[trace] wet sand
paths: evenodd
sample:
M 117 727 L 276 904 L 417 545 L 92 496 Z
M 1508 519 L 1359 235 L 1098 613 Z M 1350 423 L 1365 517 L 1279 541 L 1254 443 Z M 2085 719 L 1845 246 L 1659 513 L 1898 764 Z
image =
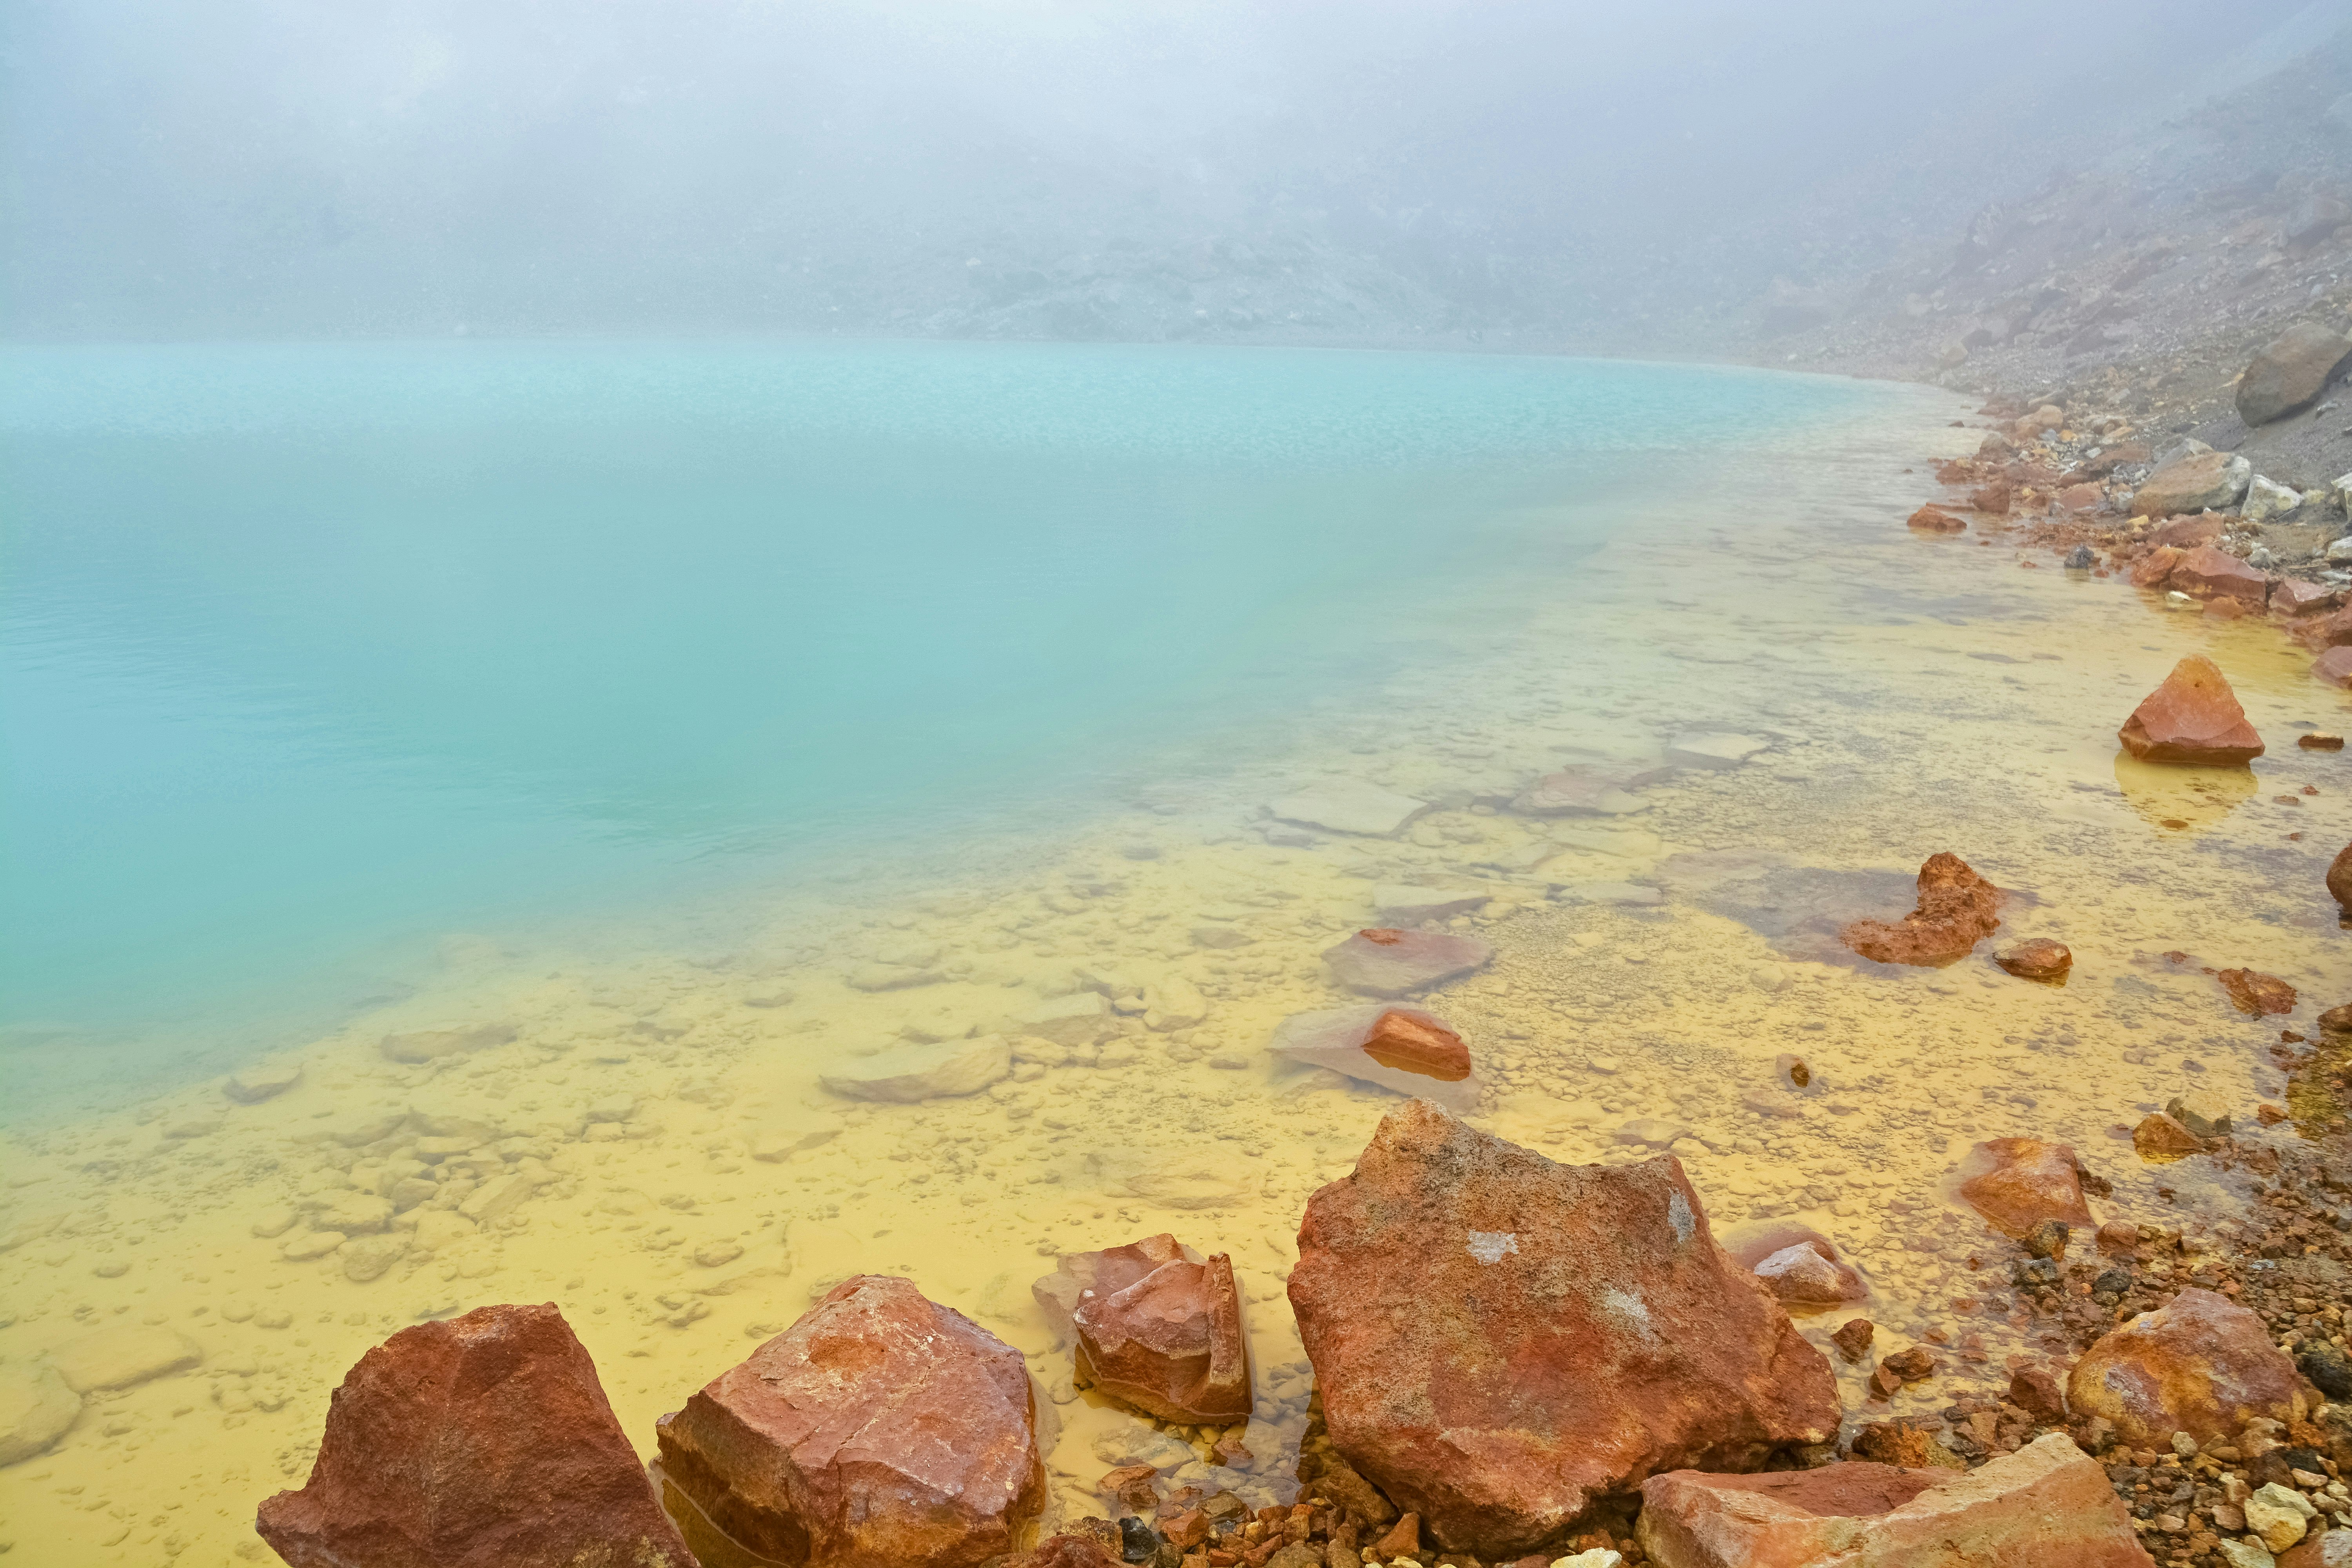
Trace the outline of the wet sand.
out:
M 1317 955 L 1377 917 L 1372 889 L 1400 882 L 1485 892 L 1486 903 L 1447 922 L 1496 945 L 1490 966 L 1419 999 L 1467 1039 L 1488 1092 L 1472 1121 L 1565 1162 L 1681 1158 L 1717 1228 L 1791 1215 L 1832 1236 L 1871 1281 L 1879 1355 L 1939 1330 L 1961 1348 L 1945 1375 L 1865 1409 L 1865 1363 L 1836 1365 L 1851 1422 L 1937 1407 L 2041 1348 L 1995 1302 L 1997 1242 L 1944 1188 L 1970 1142 L 2012 1133 L 2067 1140 L 2116 1188 L 2096 1215 L 2210 1232 L 2236 1215 L 2241 1194 L 2198 1163 L 2144 1167 L 2118 1131 L 2193 1086 L 2250 1112 L 2284 1088 L 2263 1047 L 2336 999 L 2344 939 L 2319 879 L 2352 828 L 2342 755 L 2296 751 L 2294 725 L 2341 728 L 2345 706 L 2268 627 L 2151 612 L 2138 594 L 1993 546 L 1905 531 L 1934 458 L 1972 451 L 1979 436 L 1929 394 L 1905 413 L 1860 423 L 1640 508 L 1548 611 L 1475 667 L 1434 658 L 1365 710 L 1306 715 L 1289 749 L 1193 772 L 1058 838 L 976 846 L 970 860 L 706 912 L 694 944 L 458 938 L 419 994 L 299 1050 L 299 1084 L 248 1105 L 209 1080 L 7 1136 L 0 1370 L 21 1368 L 100 1329 L 149 1328 L 184 1336 L 194 1364 L 89 1397 L 53 1451 L 0 1471 L 0 1533 L 26 1562 L 263 1561 L 252 1506 L 306 1474 L 331 1389 L 363 1349 L 405 1323 L 495 1300 L 556 1300 L 595 1357 L 625 1429 L 650 1454 L 654 1419 L 852 1272 L 899 1272 L 1025 1352 L 1059 1423 L 1051 1461 L 1060 1505 L 1096 1512 L 1091 1484 L 1113 1462 L 1201 1465 L 1207 1445 L 1076 1392 L 1028 1291 L 1058 1254 L 1161 1231 L 1233 1256 L 1248 1303 L 1260 1394 L 1253 1475 L 1221 1479 L 1277 1495 L 1310 1388 L 1282 1289 L 1307 1195 L 1344 1171 L 1395 1095 L 1270 1061 L 1265 1042 L 1286 1015 L 1341 1003 Z M 1941 849 L 2014 892 L 2000 937 L 1949 970 L 1888 971 L 1830 953 L 1816 929 L 1830 913 L 1900 913 L 1896 889 Z M 2220 662 L 2272 750 L 2245 775 L 2141 768 L 2117 757 L 2115 726 L 2187 652 Z M 974 1095 L 913 1105 L 858 1104 L 825 1091 L 817 1075 L 875 1049 L 980 1032 L 1015 1037 L 1013 1076 Z M 1652 764 L 1685 731 L 1733 731 L 1769 743 L 1738 767 L 1674 773 L 1613 816 L 1528 817 L 1508 803 L 1539 774 L 1577 760 Z M 1361 779 L 1433 804 L 1393 838 L 1322 832 L 1269 819 L 1265 801 L 1331 778 Z M 2292 1018 L 2242 1017 L 2200 965 L 2274 973 L 2306 992 Z M 1989 951 L 2021 935 L 2056 937 L 2076 955 L 2063 989 L 2002 974 Z M 387 1060 L 383 1037 L 488 1025 L 478 1046 L 422 1064 Z M 1851 1312 L 1800 1320 L 1820 1345 Z M 1801 1091 L 1775 1069 L 1788 1053 L 1811 1068 Z

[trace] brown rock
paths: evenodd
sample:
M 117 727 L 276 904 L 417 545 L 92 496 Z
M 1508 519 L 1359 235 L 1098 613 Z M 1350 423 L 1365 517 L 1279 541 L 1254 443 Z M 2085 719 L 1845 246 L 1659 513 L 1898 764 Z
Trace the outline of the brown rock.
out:
M 2118 732 L 2124 747 L 2141 761 L 2213 765 L 2238 765 L 2263 754 L 2264 747 L 2218 667 L 2200 655 L 2181 659 L 2161 685 L 2137 707 Z
M 363 1355 L 332 1395 L 320 1447 L 308 1483 L 262 1503 L 256 1527 L 265 1542 L 295 1568 L 573 1568 L 588 1563 L 645 1568 L 695 1568 L 685 1543 L 666 1517 L 601 1387 L 593 1362 L 552 1304 L 492 1306 L 401 1331 Z
M 1854 1269 L 1811 1245 L 1796 1244 L 1760 1259 L 1752 1271 L 1781 1303 L 1793 1310 L 1814 1311 L 1861 1301 L 1869 1296 L 1868 1289 Z
M 1853 1444 L 1853 1454 L 1864 1459 L 1916 1470 L 1962 1469 L 1966 1467 L 1958 1456 L 1934 1440 L 1930 1431 L 1907 1422 L 1893 1421 L 1868 1424 L 1857 1432 Z
M 1874 1335 L 1874 1324 L 1867 1318 L 1854 1318 L 1843 1324 L 1831 1337 L 1843 1360 L 1850 1363 L 1858 1362 L 1867 1351 Z
M 2006 972 L 2015 976 L 2044 984 L 2063 984 L 2071 969 L 2072 957 L 2070 949 L 2063 944 L 2047 938 L 2033 938 L 2001 948 L 1994 955 L 1995 963 Z
M 2235 399 L 2240 416 L 2250 428 L 2300 412 L 2317 400 L 2334 372 L 2352 352 L 2352 343 L 2337 331 L 2315 323 L 2299 322 L 2258 351 L 2241 378 Z
M 2096 1246 L 2100 1251 L 2111 1253 L 2129 1253 L 2137 1249 L 2139 1238 L 2137 1226 L 2126 1220 L 2112 1220 L 2099 1227 L 2096 1237 Z
M 2199 546 L 2213 543 L 2225 531 L 2224 519 L 2218 513 L 2208 510 L 2171 518 L 2149 530 L 2147 540 L 2153 545 L 2176 548 L 2184 554 Z
M 2292 617 L 2303 617 L 2335 608 L 2342 600 L 2342 590 L 2294 578 L 2282 578 L 2273 583 L 2268 600 L 2269 607 L 2274 612 Z
M 1381 1066 L 1432 1078 L 1443 1082 L 1457 1082 L 1469 1078 L 1472 1067 L 1469 1050 L 1461 1037 L 1426 1015 L 1393 1009 L 1381 1013 L 1360 1049 Z
M 2046 1425 L 2063 1424 L 2067 1415 L 2063 1386 L 2057 1375 L 2045 1366 L 2026 1366 L 2013 1371 L 2006 1397 L 2008 1401 Z
M 1956 962 L 1997 928 L 2000 891 L 1953 854 L 1939 851 L 1923 865 L 1917 878 L 1918 907 L 1897 923 L 1866 919 L 1850 923 L 1840 935 L 1850 949 L 1875 962 L 1919 966 L 1936 966 Z
M 2096 510 L 2106 503 L 2105 488 L 2096 482 L 2086 481 L 2067 486 L 2061 489 L 2054 498 L 2058 505 L 2065 510 L 2077 513 Z
M 2166 586 L 2171 574 L 2187 553 L 2186 549 L 2162 544 L 2134 563 L 2128 578 L 2135 587 L 2146 589 L 2160 589 Z
M 2012 498 L 2011 487 L 2005 482 L 1995 481 L 1978 486 L 1969 492 L 1968 503 L 1972 510 L 2005 516 L 2011 510 Z
M 1857 1461 L 1746 1478 L 1678 1471 L 1645 1481 L 1638 1540 L 1657 1568 L 2149 1568 L 2151 1560 L 2137 1543 L 2129 1513 L 2112 1489 L 2103 1468 L 2055 1433 L 1964 1474 Z
M 1964 531 L 1967 525 L 1964 520 L 1940 507 L 1930 503 L 1921 507 L 1906 519 L 1906 525 L 1914 531 L 1930 533 L 1952 533 Z
M 2326 876 L 2325 884 L 2328 892 L 2346 911 L 2352 911 L 2352 845 L 2348 845 L 2333 858 Z
M 2005 1137 L 1977 1143 L 1960 1168 L 1958 1194 L 2004 1235 L 2022 1239 L 2045 1221 L 2054 1220 L 2068 1226 L 2092 1226 L 2095 1224 L 2084 1200 L 2077 1160 L 2070 1145 L 2021 1137 Z
M 2143 1160 L 2156 1163 L 2169 1163 L 2203 1150 L 2203 1142 L 2175 1118 L 2158 1111 L 2146 1117 L 2133 1129 L 2132 1141 L 2136 1151 Z
M 1075 1336 L 1074 1313 L 1087 1296 L 1107 1297 L 1125 1289 L 1173 1261 L 1205 1262 L 1203 1255 L 1178 1242 L 1171 1234 L 1162 1233 L 1123 1246 L 1096 1251 L 1061 1255 L 1056 1271 L 1034 1281 L 1031 1294 L 1059 1340 L 1067 1341 Z
M 1081 1527 L 1049 1537 L 1032 1551 L 1011 1560 L 1015 1568 L 1120 1568 L 1122 1558 L 1099 1536 Z
M 1699 1200 L 1671 1155 L 1622 1167 L 1564 1166 L 1463 1124 L 1427 1100 L 1414 1100 L 1386 1116 L 1350 1176 L 1324 1187 L 1309 1200 L 1288 1291 L 1320 1390 L 1330 1438 L 1343 1458 L 1425 1523 L 1442 1547 L 1494 1559 L 1555 1543 L 1596 1500 L 1675 1465 L 1746 1469 L 1794 1445 L 1825 1441 L 1839 1421 L 1835 1389 L 1826 1361 L 1797 1334 L 1783 1310 L 1715 1244 Z
M 2344 749 L 2344 738 L 2341 734 L 2333 732 L 2311 731 L 2298 736 L 2298 746 L 2303 749 L 2317 751 L 2337 752 Z
M 2169 578 L 2170 587 L 2201 597 L 2228 596 L 2258 607 L 2266 604 L 2271 581 L 2263 573 L 2209 544 L 2191 550 L 2174 568 Z
M 2228 452 L 2208 451 L 2176 459 L 2153 472 L 2135 494 L 2131 509 L 2134 515 L 2164 516 L 2233 507 L 2245 492 L 2252 476 L 2249 460 Z
M 1156 1487 L 1157 1470 L 1150 1465 L 1132 1465 L 1117 1468 L 1107 1473 L 1097 1482 L 1096 1489 L 1102 1495 L 1112 1498 L 1139 1511 L 1155 1507 L 1159 1500 Z
M 2336 646 L 2326 649 L 2311 666 L 2311 673 L 2319 679 L 2341 687 L 2352 686 L 2352 646 Z
M 2200 1444 L 2238 1430 L 2251 1417 L 2289 1420 L 2300 1377 L 2294 1364 L 2271 1341 L 2258 1314 L 2210 1291 L 2189 1287 L 2165 1307 L 2136 1317 L 2096 1342 L 2073 1369 L 2068 1386 L 2070 1405 L 2078 1415 L 2102 1417 L 2112 1423 L 2120 1437 L 2140 1448 L 2164 1448 L 2175 1431 L 2186 1431 Z
M 1881 1364 L 1905 1383 L 1922 1381 L 1933 1376 L 1937 1369 L 1937 1363 L 1931 1352 L 1922 1346 L 1914 1346 L 1882 1359 Z
M 844 1281 L 797 1322 L 656 1424 L 666 1481 L 713 1527 L 744 1549 L 789 1563 L 813 1560 L 842 1568 L 962 1568 L 1010 1552 L 1046 1500 L 1030 1382 L 1022 1355 L 957 1313 L 930 1302 L 904 1279 L 866 1275 Z
M 2236 598 L 2221 596 L 2206 599 L 2200 613 L 2209 619 L 2230 620 L 2241 618 L 2253 612 L 2246 602 Z
M 2352 1531 L 2337 1528 L 2322 1534 L 2309 1534 L 2299 1543 L 2275 1557 L 2276 1568 L 2352 1568 Z
M 1480 969 L 1493 958 L 1494 947 L 1480 939 L 1462 935 L 1390 929 L 1366 929 L 1324 951 L 1321 955 L 1335 981 L 1343 987 L 1373 995 L 1394 997 L 1433 986 Z
M 2244 968 L 2221 969 L 2215 977 L 2237 1009 L 2251 1016 L 2291 1014 L 2296 1005 L 2297 993 L 2293 986 L 2280 978 Z
M 1421 1550 L 1420 1516 L 1413 1512 L 1407 1512 L 1399 1519 L 1394 1526 L 1373 1547 L 1382 1562 L 1392 1562 L 1398 1558 L 1410 1556 Z
M 1218 1425 L 1247 1419 L 1253 1405 L 1250 1370 L 1239 1297 L 1228 1255 L 1217 1254 L 1198 1264 L 1179 1258 L 1110 1295 L 1087 1294 L 1074 1312 L 1078 1370 L 1102 1392 L 1173 1423 Z
M 2292 635 L 2305 646 L 2322 650 L 2352 644 L 2352 605 L 2297 622 L 2292 629 Z

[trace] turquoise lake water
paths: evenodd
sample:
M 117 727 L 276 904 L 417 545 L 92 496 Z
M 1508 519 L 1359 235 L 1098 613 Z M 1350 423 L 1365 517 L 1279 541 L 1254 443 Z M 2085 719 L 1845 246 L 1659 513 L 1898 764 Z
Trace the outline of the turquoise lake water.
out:
M 699 879 L 777 878 L 908 854 L 950 855 L 957 836 L 1047 821 L 1132 785 L 1173 747 L 1194 758 L 1278 735 L 1285 712 L 1370 689 L 1401 660 L 1440 657 L 1558 585 L 1636 495 L 1675 466 L 1860 411 L 1874 389 L 1824 378 L 1575 360 L 1193 348 L 924 344 L 452 344 L 9 348 L 0 361 L 0 1037 L 22 1062 L 71 1049 L 257 1049 L 332 1016 L 439 936 L 691 896 Z

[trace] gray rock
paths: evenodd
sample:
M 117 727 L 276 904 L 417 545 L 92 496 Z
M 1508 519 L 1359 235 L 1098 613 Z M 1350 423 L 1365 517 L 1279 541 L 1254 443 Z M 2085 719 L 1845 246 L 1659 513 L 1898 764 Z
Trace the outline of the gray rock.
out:
M 1474 972 L 1490 962 L 1495 952 L 1491 944 L 1472 937 L 1444 933 L 1382 930 L 1359 932 L 1322 952 L 1322 956 L 1335 982 L 1345 988 L 1377 996 L 1402 996 Z
M 1373 904 L 1381 921 L 1401 926 L 1417 925 L 1431 920 L 1444 920 L 1476 910 L 1489 901 L 1489 895 L 1476 890 L 1452 890 L 1411 884 L 1378 884 L 1373 890 Z
M 223 1087 L 227 1097 L 241 1103 L 251 1104 L 266 1100 L 294 1087 L 302 1079 L 302 1067 L 299 1060 L 280 1058 L 241 1068 L 227 1079 Z
M 2232 508 L 2252 479 L 2251 462 L 2242 457 L 2212 450 L 2182 457 L 2159 468 L 2145 480 L 2135 494 L 2131 509 L 2136 515 L 2160 517 Z
M 1427 808 L 1429 804 L 1358 779 L 1343 778 L 1317 783 L 1270 803 L 1267 808 L 1272 815 L 1286 821 L 1354 835 L 1381 837 L 1392 835 Z
M 2303 502 L 2299 491 L 2256 474 L 2252 479 L 2240 512 L 2244 521 L 2250 524 L 2260 525 L 2296 510 Z
M 1748 735 L 1717 731 L 1691 731 L 1676 736 L 1666 748 L 1665 760 L 1675 766 L 1698 769 L 1725 769 L 1736 767 L 1770 746 L 1769 740 Z
M 1067 1047 L 1097 1044 L 1117 1029 L 1115 1012 L 1110 1000 L 1097 990 L 1085 990 L 1044 1001 L 1014 1016 L 1006 1026 L 1008 1034 L 1042 1037 Z
M 1511 802 L 1513 810 L 1532 816 L 1628 815 L 1647 809 L 1647 803 L 1625 790 L 1628 775 L 1623 770 L 1580 764 L 1548 774 Z
M 2257 353 L 2242 377 L 2235 402 L 2241 417 L 2248 426 L 2261 426 L 2300 411 L 2317 400 L 2336 369 L 2352 353 L 2352 343 L 2339 331 L 2305 321 L 2293 326 Z
M 82 1395 L 68 1385 L 55 1366 L 36 1363 L 0 1368 L 0 1466 L 13 1465 L 45 1452 L 71 1426 L 82 1408 Z
M 67 1342 L 51 1353 L 51 1363 L 66 1385 L 77 1393 L 127 1387 L 194 1366 L 202 1360 L 202 1352 L 193 1341 L 170 1327 L 125 1324 L 99 1331 Z
M 519 1032 L 511 1026 L 494 1024 L 453 1026 L 440 1029 L 384 1036 L 380 1045 L 381 1053 L 388 1059 L 405 1064 L 422 1064 L 447 1057 L 480 1050 L 510 1042 Z
M 1011 1075 L 1010 1044 L 1000 1035 L 972 1039 L 901 1047 L 855 1059 L 820 1074 L 820 1082 L 827 1090 L 855 1100 L 910 1103 L 931 1098 L 970 1096 Z
M 2063 563 L 2064 567 L 2070 570 L 2089 571 L 2095 563 L 2095 556 L 2087 544 L 2078 544 L 2066 556 Z

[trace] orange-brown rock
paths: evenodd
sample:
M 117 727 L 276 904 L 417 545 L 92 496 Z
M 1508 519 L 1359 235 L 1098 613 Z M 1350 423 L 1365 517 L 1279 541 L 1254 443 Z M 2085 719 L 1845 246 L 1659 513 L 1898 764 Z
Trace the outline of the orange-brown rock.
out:
M 1958 1170 L 1958 1194 L 2004 1235 L 2021 1240 L 2045 1221 L 2088 1228 L 2095 1225 L 2083 1192 L 2078 1163 L 2071 1146 L 2023 1137 L 2003 1137 L 1977 1143 Z
M 2157 1111 L 2145 1117 L 2133 1130 L 2132 1140 L 2136 1151 L 2143 1160 L 2152 1163 L 2168 1163 L 2202 1151 L 2205 1144 L 2189 1129 L 2170 1115 Z
M 332 1395 L 321 1444 L 309 1480 L 299 1491 L 282 1491 L 261 1505 L 256 1528 L 282 1560 L 302 1568 L 562 1568 L 607 1563 L 633 1568 L 694 1568 L 686 1545 L 666 1516 L 601 1387 L 593 1362 L 553 1305 L 494 1305 L 401 1331 L 364 1354 Z
M 1168 1421 L 1190 1425 L 1223 1425 L 1247 1419 L 1253 1405 L 1248 1351 L 1241 1317 L 1241 1302 L 1228 1255 L 1215 1253 L 1201 1263 L 1175 1258 L 1113 1294 L 1084 1296 L 1074 1312 L 1077 1368 L 1099 1391 Z
M 1856 1461 L 1759 1476 L 1720 1476 L 1678 1471 L 1645 1481 L 1638 1540 L 1655 1568 L 2149 1568 L 2151 1560 L 2138 1545 L 2129 1512 L 2114 1492 L 2103 1469 L 2063 1435 L 2053 1434 L 1966 1473 Z
M 2311 673 L 2319 679 L 2341 687 L 2352 687 L 2352 646 L 2336 646 L 2326 649 L 2311 666 Z
M 2327 891 L 2346 911 L 2352 912 L 2352 845 L 2348 845 L 2333 858 L 2326 876 L 2325 882 Z
M 2063 944 L 2047 938 L 2032 938 L 1997 950 L 1994 962 L 2006 972 L 2015 976 L 2044 984 L 2063 984 L 2071 970 L 2072 957 L 2070 949 Z
M 2159 589 L 2165 586 L 2172 572 L 2187 553 L 2185 549 L 2170 545 L 2159 545 L 2134 563 L 2128 578 L 2136 588 Z
M 1937 1442 L 1929 1429 L 1909 1421 L 1885 1421 L 1867 1424 L 1856 1433 L 1851 1448 L 1854 1455 L 1863 1459 L 1908 1469 L 1962 1469 L 1966 1467 L 1956 1453 Z M 1886 1373 L 1887 1379 L 1899 1386 L 1900 1380 Z
M 2066 486 L 2060 489 L 2054 499 L 2059 506 L 2067 511 L 2078 513 L 2096 510 L 2105 505 L 2107 500 L 2104 486 L 2088 480 Z
M 2343 598 L 2342 590 L 2298 579 L 2282 578 L 2273 584 L 2268 604 L 2273 613 L 2294 618 L 2316 615 L 2336 607 Z
M 1917 878 L 1918 906 L 1896 923 L 1866 919 L 1850 923 L 1840 935 L 1850 949 L 1875 962 L 1918 966 L 1937 966 L 1956 962 L 1997 928 L 2000 891 L 1953 854 L 1939 851 L 1923 865 Z
M 2058 1375 L 2047 1367 L 2029 1365 L 2013 1370 L 2006 1397 L 2008 1401 L 2045 1424 L 2062 1424 L 2067 1415 L 2063 1385 Z
M 656 1424 L 665 1479 L 706 1522 L 742 1548 L 783 1563 L 821 1563 L 839 1568 L 963 1568 L 1013 1551 L 1046 1500 L 1030 1380 L 1022 1355 L 956 1312 L 929 1301 L 905 1279 L 866 1275 L 845 1280 L 783 1333 L 767 1342 Z
M 1736 1265 L 1749 1270 L 1791 1311 L 1814 1311 L 1861 1301 L 1869 1297 L 1868 1286 L 1843 1258 L 1831 1238 L 1793 1220 L 1765 1220 L 1739 1226 L 1717 1238 Z
M 1430 1101 L 1416 1099 L 1386 1116 L 1349 1176 L 1320 1189 L 1308 1203 L 1288 1290 L 1339 1454 L 1421 1521 L 1441 1547 L 1493 1560 L 1560 1543 L 1598 1500 L 1629 1491 L 1649 1474 L 1681 1466 L 1748 1470 L 1793 1446 L 1825 1440 L 1839 1422 L 1836 1389 L 1826 1361 L 1797 1333 L 1783 1310 L 1715 1243 L 1698 1197 L 1671 1155 L 1622 1167 L 1565 1166 L 1464 1124 Z
M 2295 987 L 2279 978 L 2246 968 L 2219 970 L 2215 977 L 2238 1011 L 2252 1016 L 2292 1014 L 2298 1001 Z
M 2216 542 L 2225 531 L 2224 519 L 2219 514 L 2209 510 L 2171 517 L 2150 530 L 2147 539 L 2154 546 L 2177 548 L 2184 552 Z
M 1389 1008 L 1379 1016 L 1360 1049 L 1382 1066 L 1434 1079 L 1442 1082 L 1457 1082 L 1468 1078 L 1472 1069 L 1469 1051 L 1460 1036 L 1423 1014 Z
M 2270 581 L 2263 573 L 2210 545 L 2200 545 L 2184 556 L 2170 573 L 2169 586 L 2200 597 L 2228 596 L 2258 607 L 2266 605 Z
M 2239 765 L 2263 754 L 2264 747 L 2218 667 L 2200 655 L 2181 659 L 2161 685 L 2135 710 L 2117 733 L 2124 747 L 2141 761 L 2214 765 Z
M 2200 1445 L 2239 1429 L 2257 1415 L 2284 1423 L 2291 1419 L 2300 1376 L 2293 1362 L 2273 1343 L 2258 1314 L 2211 1291 L 2190 1287 L 2180 1290 L 2167 1306 L 2134 1318 L 2100 1339 L 2083 1356 L 2069 1377 L 2068 1400 L 2077 1418 L 2105 1417 L 2123 1439 L 2138 1447 L 2163 1449 L 2177 1431 L 2187 1431 Z
M 1951 533 L 1964 531 L 1967 525 L 1964 520 L 1940 507 L 1930 503 L 1918 508 L 1906 521 L 1906 525 L 1914 531 L 1931 533 Z
M 1974 510 L 1995 514 L 2007 514 L 2011 510 L 2012 499 L 2011 489 L 2006 482 L 1995 481 L 1978 486 L 1969 492 L 1968 504 Z

